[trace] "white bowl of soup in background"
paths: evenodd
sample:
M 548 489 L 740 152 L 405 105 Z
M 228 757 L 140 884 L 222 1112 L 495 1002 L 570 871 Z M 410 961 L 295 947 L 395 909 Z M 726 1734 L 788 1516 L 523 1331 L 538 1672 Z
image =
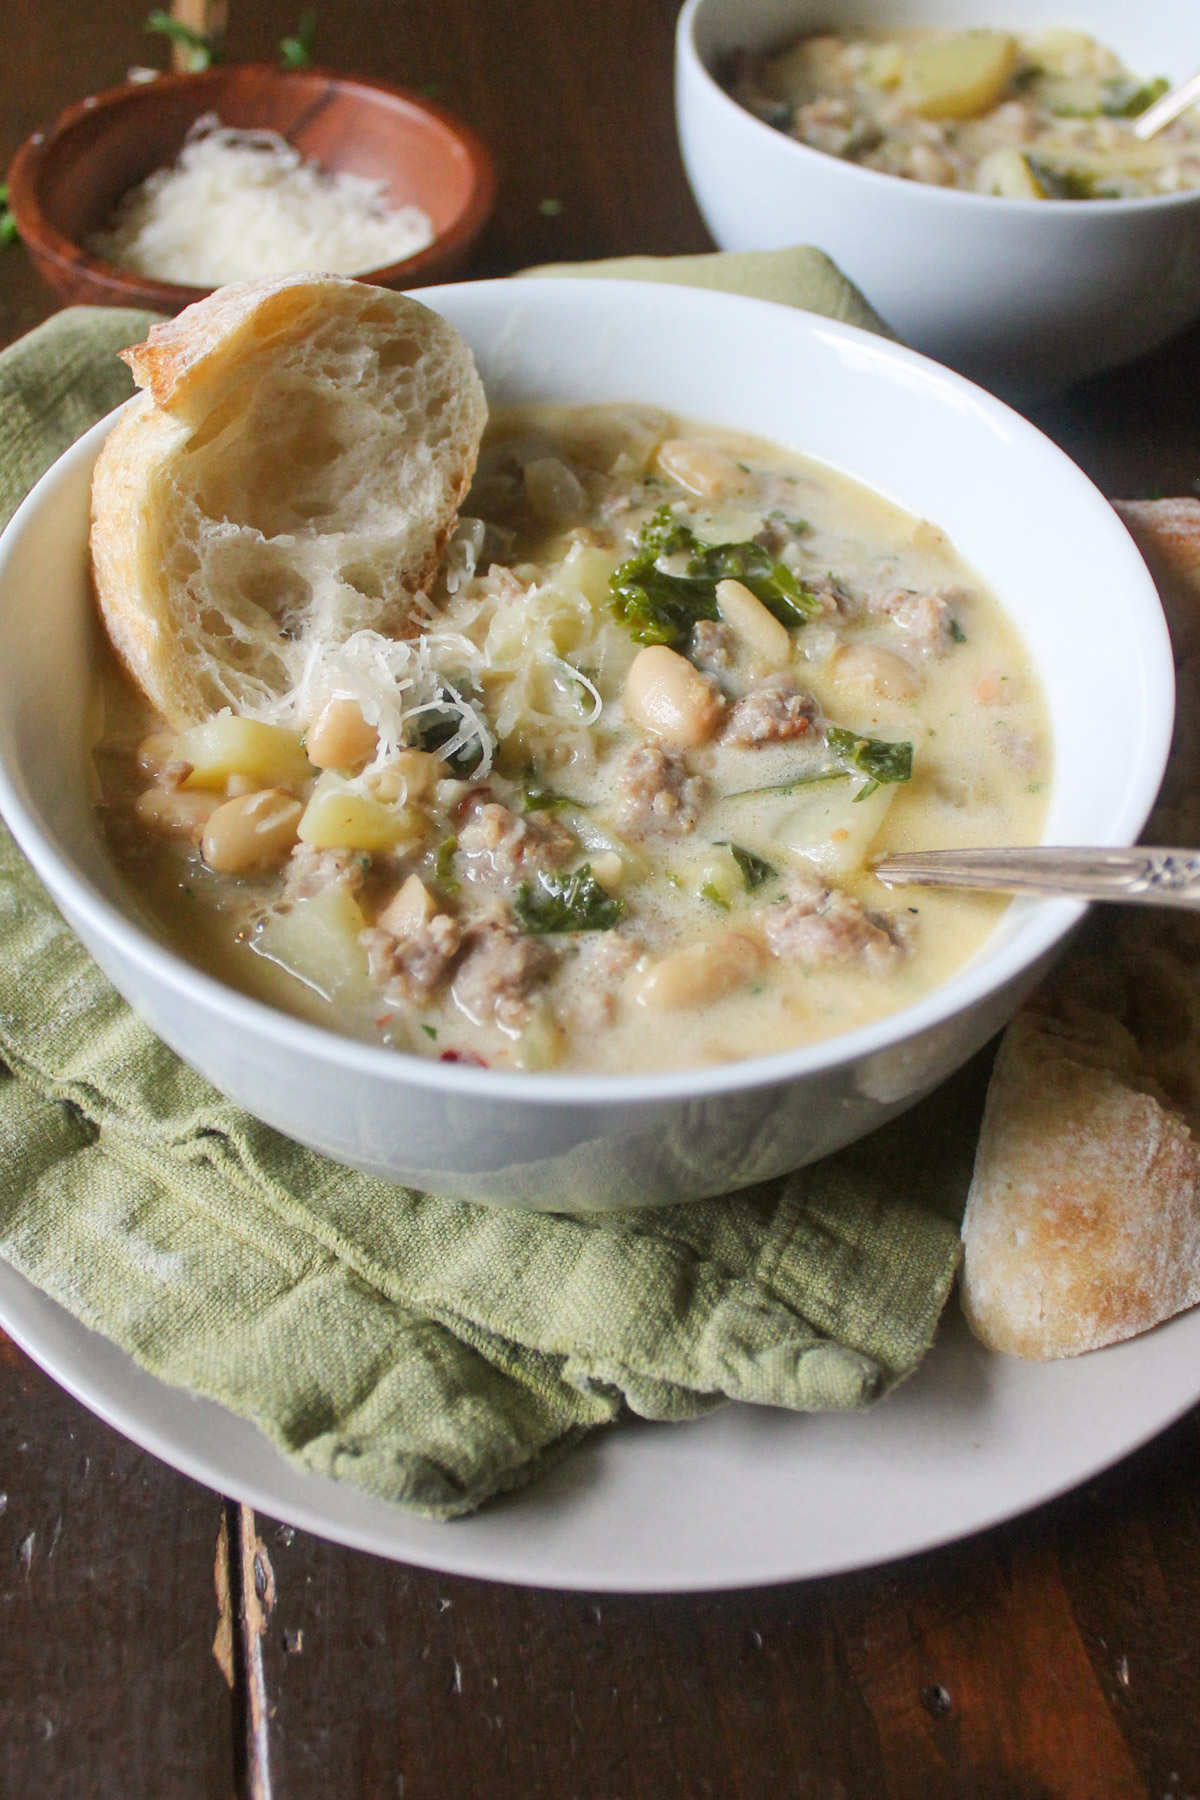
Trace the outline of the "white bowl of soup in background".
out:
M 945 985 L 872 1025 L 782 1054 L 678 1072 L 609 1077 L 500 1072 L 423 1060 L 339 1036 L 244 997 L 172 953 L 116 868 L 98 830 L 88 766 L 96 632 L 87 556 L 89 483 L 110 417 L 92 430 L 42 478 L 0 539 L 0 811 L 67 918 L 120 991 L 169 1045 L 226 1093 L 279 1130 L 342 1161 L 397 1180 L 479 1201 L 556 1210 L 670 1202 L 727 1191 L 804 1164 L 864 1134 L 926 1093 L 1003 1026 L 1081 912 L 1077 904 L 1015 901 L 981 951 Z M 1102 496 L 1051 442 L 993 398 L 912 352 L 854 328 L 764 302 L 641 282 L 537 280 L 452 286 L 421 293 L 467 336 L 493 403 L 638 401 L 805 451 L 941 527 L 1019 630 L 1043 686 L 1055 757 L 1045 838 L 1068 845 L 1134 842 L 1160 784 L 1173 716 L 1173 661 L 1156 592 L 1132 541 Z M 680 1030 L 702 1029 L 702 1015 L 682 1014 Z
M 1018 32 L 1066 25 L 1084 31 L 1115 52 L 1134 74 L 1183 80 L 1200 67 L 1200 6 L 1178 0 L 1133 7 L 1126 1 L 1007 0 L 989 8 L 986 0 L 686 0 L 677 30 L 676 97 L 679 136 L 689 181 L 712 235 L 723 250 L 769 249 L 809 242 L 833 256 L 905 342 L 1013 396 L 1033 397 L 1147 352 L 1200 316 L 1200 191 L 1125 200 L 1018 200 L 931 186 L 865 168 L 802 144 L 756 118 L 726 93 L 716 77 L 732 49 L 780 49 L 805 32 L 862 30 L 880 36 L 890 28 L 994 26 Z

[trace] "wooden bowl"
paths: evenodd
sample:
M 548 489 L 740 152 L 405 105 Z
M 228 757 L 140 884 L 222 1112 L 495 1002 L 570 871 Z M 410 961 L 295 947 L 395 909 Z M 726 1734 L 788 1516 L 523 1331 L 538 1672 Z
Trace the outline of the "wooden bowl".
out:
M 417 204 L 431 217 L 436 235 L 431 245 L 398 263 L 363 272 L 362 280 L 398 289 L 442 280 L 457 271 L 494 205 L 495 180 L 490 154 L 475 133 L 432 102 L 384 82 L 312 69 L 293 71 L 270 65 L 242 64 L 128 84 L 88 98 L 64 111 L 49 129 L 33 132 L 17 151 L 8 174 L 9 202 L 19 233 L 44 281 L 64 302 L 140 306 L 173 314 L 212 290 L 165 282 L 105 262 L 83 248 L 83 240 L 107 222 L 118 199 L 150 173 L 175 161 L 190 128 L 201 115 L 214 111 L 226 127 L 272 129 L 328 173 L 349 172 L 383 182 L 390 205 Z

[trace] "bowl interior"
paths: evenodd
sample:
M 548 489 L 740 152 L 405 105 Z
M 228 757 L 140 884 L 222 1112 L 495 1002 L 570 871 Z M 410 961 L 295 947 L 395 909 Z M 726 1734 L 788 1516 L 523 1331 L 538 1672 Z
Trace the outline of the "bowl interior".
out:
M 228 127 L 273 129 L 328 171 L 353 173 L 383 182 L 391 205 L 417 204 L 429 214 L 439 238 L 452 229 L 470 208 L 479 180 L 469 148 L 450 122 L 399 92 L 318 71 L 283 71 L 269 66 L 236 65 L 195 75 L 162 77 L 152 83 L 116 90 L 78 108 L 62 128 L 48 136 L 37 172 L 37 196 L 46 222 L 67 241 L 77 244 L 105 220 L 119 197 L 153 171 L 174 161 L 192 124 L 205 112 L 215 112 Z
M 1154 5 L 1134 6 L 1127 0 L 1081 0 L 1067 8 L 1058 0 L 1006 0 L 1002 9 L 988 7 L 984 0 L 694 0 L 692 26 L 697 50 L 710 71 L 723 53 L 735 47 L 762 49 L 778 46 L 804 31 L 860 27 L 877 34 L 891 27 L 918 26 L 968 27 L 998 23 L 1011 30 L 1028 31 L 1067 26 L 1085 31 L 1118 53 L 1132 71 L 1148 76 L 1162 74 L 1179 82 L 1200 66 L 1200 9 L 1186 0 L 1156 0 Z
M 749 431 L 819 457 L 942 527 L 1021 630 L 1043 682 L 1054 736 L 1055 772 L 1045 839 L 1065 844 L 1132 843 L 1156 795 L 1169 744 L 1173 693 L 1172 655 L 1153 583 L 1124 528 L 1096 489 L 1047 438 L 991 397 L 915 354 L 856 329 L 765 302 L 644 283 L 535 280 L 479 283 L 424 291 L 424 297 L 469 339 L 492 402 L 647 402 L 697 420 Z M 95 628 L 87 560 L 90 469 L 111 420 L 98 425 L 42 479 L 0 541 L 0 802 L 18 839 L 72 919 L 87 922 L 89 942 L 117 941 L 141 955 L 128 922 L 133 903 L 100 842 L 90 803 L 87 753 Z M 735 1087 L 831 1064 L 893 1042 L 974 1002 L 1040 956 L 1080 914 L 1071 904 L 1013 904 L 976 962 L 916 1006 L 848 1036 L 754 1063 L 628 1082 L 640 1094 Z M 623 1078 L 514 1077 L 524 1094 L 576 1098 L 620 1087 Z M 386 1062 L 401 1081 L 408 1059 L 322 1035 L 334 1055 Z M 194 988 L 199 978 L 174 957 L 155 956 L 150 976 Z M 453 1084 L 462 1071 L 431 1066 L 419 1079 Z M 262 1009 L 226 995 L 223 1008 Z

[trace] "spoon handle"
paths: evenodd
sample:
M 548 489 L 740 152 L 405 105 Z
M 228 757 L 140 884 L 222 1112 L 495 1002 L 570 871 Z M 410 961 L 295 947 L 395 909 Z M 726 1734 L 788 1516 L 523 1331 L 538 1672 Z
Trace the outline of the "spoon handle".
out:
M 1200 910 L 1200 851 L 1141 847 L 1130 849 L 1033 847 L 916 852 L 878 858 L 872 866 L 875 873 L 886 886 L 925 885 L 988 889 L 1039 895 Z
M 1138 117 L 1132 127 L 1133 135 L 1142 140 L 1147 140 L 1171 123 L 1192 105 L 1200 99 L 1200 71 L 1188 80 L 1166 93 Z

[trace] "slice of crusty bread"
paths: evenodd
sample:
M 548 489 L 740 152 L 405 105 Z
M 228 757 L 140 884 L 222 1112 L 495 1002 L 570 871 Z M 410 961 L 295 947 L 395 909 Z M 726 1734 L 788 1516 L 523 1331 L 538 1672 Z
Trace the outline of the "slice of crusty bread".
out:
M 1133 1336 L 1200 1300 L 1200 1150 L 1181 1115 L 1113 1070 L 1080 1058 L 1070 1036 L 1061 1036 L 1054 1021 L 1026 1013 L 1007 1032 L 991 1081 L 964 1226 L 963 1308 L 974 1334 L 993 1349 L 1036 1361 L 1065 1357 Z
M 175 727 L 195 723 L 226 707 L 252 711 L 291 691 L 312 648 L 339 642 L 361 627 L 401 636 L 416 593 L 430 585 L 472 476 L 487 406 L 469 348 L 454 327 L 411 298 L 339 277 L 305 275 L 229 285 L 151 330 L 147 342 L 123 353 L 142 389 L 105 442 L 92 483 L 92 554 L 98 600 L 111 640 L 144 692 Z
M 1200 1300 L 1200 916 L 1104 908 L 1091 918 L 1072 951 L 1008 1029 L 992 1078 L 964 1222 L 963 1307 L 973 1332 L 989 1347 L 1034 1360 L 1072 1355 L 1136 1335 Z M 1160 586 L 1177 662 L 1177 714 L 1170 765 L 1145 839 L 1164 845 L 1200 844 L 1200 500 L 1117 503 Z

